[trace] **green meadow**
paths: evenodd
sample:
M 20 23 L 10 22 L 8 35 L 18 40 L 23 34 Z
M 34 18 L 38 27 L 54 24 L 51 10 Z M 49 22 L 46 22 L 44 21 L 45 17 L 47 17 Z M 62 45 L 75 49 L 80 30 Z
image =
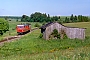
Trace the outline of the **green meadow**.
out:
M 63 25 L 68 26 L 75 27 L 86 28 L 86 39 L 82 41 L 83 40 L 75 39 L 61 39 L 53 40 L 55 39 L 51 40 L 45 40 L 41 38 L 39 38 L 40 33 L 40 29 L 34 31 L 29 34 L 26 35 L 20 39 L 17 40 L 9 43 L 5 43 L 4 45 L 0 47 L 0 60 L 90 60 L 90 32 L 89 34 L 90 28 L 90 22 L 81 22 L 77 23 L 66 23 Z M 10 30 L 11 34 L 10 36 L 18 34 L 16 32 L 16 30 L 11 30 L 16 28 L 15 27 L 16 25 L 22 23 L 20 22 L 9 22 L 10 24 Z M 9 36 L 7 31 L 6 34 L 3 35 L 2 38 L 8 36 Z M 31 23 L 32 28 L 36 28 L 34 27 L 35 23 Z M 40 22 L 39 24 L 41 24 Z

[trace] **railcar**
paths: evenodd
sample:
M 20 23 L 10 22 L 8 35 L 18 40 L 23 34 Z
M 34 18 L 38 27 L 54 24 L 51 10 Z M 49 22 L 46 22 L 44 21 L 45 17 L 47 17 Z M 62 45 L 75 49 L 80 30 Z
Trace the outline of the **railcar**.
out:
M 17 25 L 16 28 L 18 34 L 24 34 L 28 32 L 30 32 L 31 28 L 29 24 L 19 24 L 21 25 Z

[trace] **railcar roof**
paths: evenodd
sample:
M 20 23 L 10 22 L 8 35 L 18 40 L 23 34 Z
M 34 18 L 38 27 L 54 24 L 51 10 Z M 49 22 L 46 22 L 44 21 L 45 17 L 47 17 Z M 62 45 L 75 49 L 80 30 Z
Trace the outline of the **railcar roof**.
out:
M 25 26 L 23 25 L 16 25 L 19 26 Z
M 16 25 L 19 26 L 28 26 L 30 24 L 19 24 L 21 25 Z

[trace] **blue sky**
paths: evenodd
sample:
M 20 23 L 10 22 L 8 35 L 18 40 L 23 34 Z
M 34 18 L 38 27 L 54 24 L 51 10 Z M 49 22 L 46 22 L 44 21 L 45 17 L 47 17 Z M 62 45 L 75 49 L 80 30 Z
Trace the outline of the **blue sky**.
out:
M 28 15 L 28 16 L 32 13 L 36 12 L 40 12 L 50 14 L 52 16 L 58 15 L 63 16 L 67 16 L 72 14 L 77 15 L 81 15 L 79 14 L 85 15 L 89 15 L 90 17 L 90 0 L 0 0 L 0 16 L 4 16 L 8 15 L 13 16 L 22 16 L 24 14 Z

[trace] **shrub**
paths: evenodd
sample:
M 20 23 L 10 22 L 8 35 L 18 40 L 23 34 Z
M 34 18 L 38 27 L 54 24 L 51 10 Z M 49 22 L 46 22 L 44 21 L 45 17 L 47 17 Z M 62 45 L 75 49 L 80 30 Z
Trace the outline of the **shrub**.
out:
M 53 36 L 54 34 L 54 37 L 57 37 L 58 33 L 58 30 L 56 29 L 54 29 L 52 33 Z
M 52 33 L 49 37 L 50 39 L 54 38 L 55 39 L 60 39 L 60 34 L 58 34 L 58 30 L 56 29 L 54 29 Z
M 15 21 L 18 22 L 18 19 Z
M 66 34 L 64 34 L 64 39 L 67 39 L 68 38 Z
M 57 36 L 57 37 L 59 40 L 61 36 L 60 35 L 59 33 Z
M 68 38 L 65 31 L 63 30 L 61 30 L 61 39 L 65 39 Z
M 1 29 L 0 31 L 0 35 L 3 35 L 3 31 Z
M 35 27 L 39 27 L 41 26 L 37 23 L 33 26 Z
M 39 36 L 39 38 L 42 38 L 43 36 L 42 32 Z

